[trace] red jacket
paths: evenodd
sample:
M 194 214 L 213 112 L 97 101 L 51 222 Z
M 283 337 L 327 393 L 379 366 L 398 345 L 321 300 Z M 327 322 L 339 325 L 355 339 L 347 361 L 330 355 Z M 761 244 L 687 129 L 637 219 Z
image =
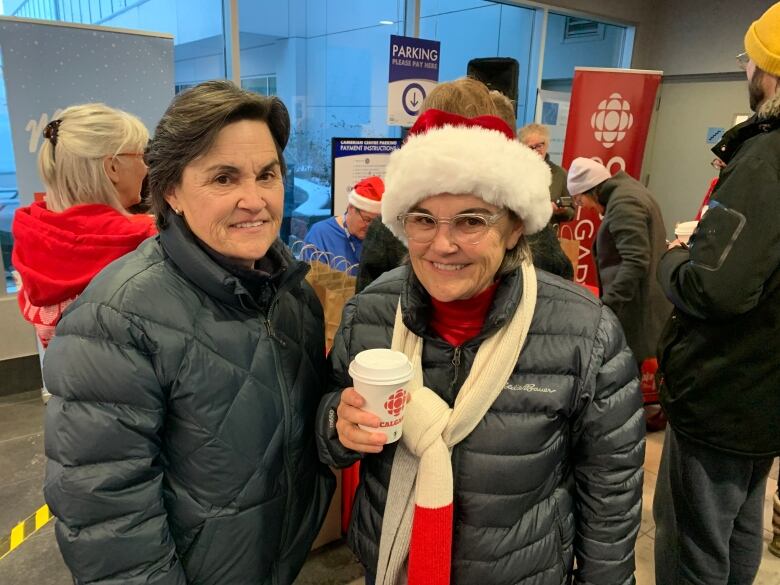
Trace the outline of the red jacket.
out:
M 146 215 L 126 216 L 104 204 L 77 205 L 62 212 L 48 211 L 45 202 L 37 202 L 16 211 L 12 228 L 14 243 L 12 258 L 13 265 L 19 276 L 18 302 L 24 318 L 34 324 L 39 337 L 46 348 L 64 309 L 84 290 L 93 277 L 109 263 L 133 250 L 145 239 L 157 233 L 152 218 Z

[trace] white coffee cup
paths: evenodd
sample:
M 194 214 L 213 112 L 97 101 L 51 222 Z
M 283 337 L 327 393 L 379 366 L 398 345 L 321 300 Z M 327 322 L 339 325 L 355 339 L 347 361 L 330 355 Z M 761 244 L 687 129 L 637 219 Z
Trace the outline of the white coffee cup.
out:
M 698 221 L 690 221 L 686 222 L 681 222 L 676 224 L 675 229 L 675 234 L 678 239 L 684 243 L 687 244 L 691 236 L 694 232 L 698 224 Z
M 402 436 L 403 416 L 406 399 L 406 388 L 412 376 L 411 364 L 405 354 L 388 349 L 373 349 L 360 352 L 350 364 L 349 373 L 353 380 L 355 390 L 367 401 L 363 409 L 378 416 L 381 425 L 377 428 L 359 425 L 361 429 L 385 434 L 389 443 L 395 442 Z

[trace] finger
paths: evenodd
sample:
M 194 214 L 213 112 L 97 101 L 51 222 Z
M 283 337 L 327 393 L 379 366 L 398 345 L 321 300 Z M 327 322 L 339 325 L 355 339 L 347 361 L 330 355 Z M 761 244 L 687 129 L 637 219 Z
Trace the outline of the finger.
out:
M 348 423 L 340 420 L 337 424 L 337 430 L 340 440 L 344 446 L 353 450 L 361 452 L 377 453 L 381 451 L 386 441 L 386 436 L 381 433 L 375 433 L 363 430 L 356 425 Z
M 368 411 L 351 406 L 342 402 L 339 405 L 337 409 L 337 414 L 339 419 L 352 424 L 359 424 L 369 427 L 378 428 L 380 424 L 380 420 L 378 416 Z
M 343 390 L 341 396 L 341 401 L 346 403 L 357 408 L 363 408 L 365 405 L 365 399 L 352 387 L 348 387 Z

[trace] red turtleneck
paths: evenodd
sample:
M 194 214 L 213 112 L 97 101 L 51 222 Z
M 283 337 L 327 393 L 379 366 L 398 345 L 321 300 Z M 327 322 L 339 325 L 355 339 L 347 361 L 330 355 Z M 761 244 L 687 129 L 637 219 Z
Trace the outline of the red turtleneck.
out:
M 498 285 L 498 281 L 471 299 L 446 302 L 440 301 L 432 297 L 433 314 L 430 323 L 431 328 L 444 340 L 456 347 L 471 339 L 480 333 L 486 318 L 488 311 L 492 304 Z

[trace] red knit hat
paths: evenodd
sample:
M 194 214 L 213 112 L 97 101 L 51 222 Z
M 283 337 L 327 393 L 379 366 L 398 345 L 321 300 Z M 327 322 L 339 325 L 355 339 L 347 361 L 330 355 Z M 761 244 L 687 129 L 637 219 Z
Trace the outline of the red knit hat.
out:
M 381 201 L 385 189 L 384 183 L 380 177 L 376 176 L 372 176 L 364 179 L 356 184 L 348 196 L 348 203 L 355 207 L 371 213 L 379 214 L 381 211 Z

